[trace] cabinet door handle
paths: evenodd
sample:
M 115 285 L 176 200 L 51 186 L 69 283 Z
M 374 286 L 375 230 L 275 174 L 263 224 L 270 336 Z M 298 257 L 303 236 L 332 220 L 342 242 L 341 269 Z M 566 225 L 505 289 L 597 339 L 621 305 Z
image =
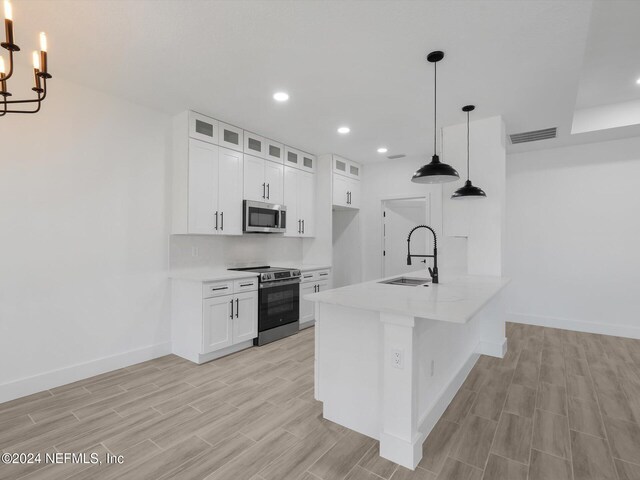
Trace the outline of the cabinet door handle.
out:
M 241 288 L 242 287 L 252 286 L 254 284 L 252 283 L 246 283 L 244 284 L 240 284 Z
M 264 200 L 266 197 L 266 183 L 264 183 L 262 184 L 263 188 L 263 192 L 262 197 Z
M 267 186 L 267 199 L 270 199 L 270 183 L 268 183 Z
M 298 232 L 300 235 L 301 231 L 301 220 L 298 220 L 298 226 L 299 224 Z
M 239 315 L 239 300 L 240 299 L 236 298 L 236 313 L 235 315 L 237 319 Z
M 221 212 L 221 230 L 224 230 L 224 212 Z
M 222 287 L 218 287 L 212 288 L 209 290 L 213 291 L 224 290 L 228 288 L 229 287 L 226 286 Z
M 230 300 L 231 306 L 231 313 L 230 318 L 233 319 L 234 315 L 234 310 L 233 299 Z
M 215 214 L 215 230 L 218 230 L 218 211 L 216 211 Z
M 302 234 L 306 233 L 305 232 L 305 222 L 306 221 L 302 220 Z

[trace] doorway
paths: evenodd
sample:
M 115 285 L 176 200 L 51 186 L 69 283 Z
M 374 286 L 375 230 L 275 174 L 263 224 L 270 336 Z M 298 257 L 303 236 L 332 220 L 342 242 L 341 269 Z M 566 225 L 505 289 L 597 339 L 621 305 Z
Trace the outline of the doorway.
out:
M 430 224 L 430 211 L 428 197 L 412 197 L 408 198 L 387 199 L 382 201 L 382 269 L 384 277 L 399 275 L 418 270 L 423 266 L 426 270 L 426 265 L 414 260 L 413 265 L 408 266 L 406 261 L 407 251 L 407 238 L 410 231 L 413 227 L 423 224 Z M 420 229 L 413 234 L 411 244 L 413 253 L 421 254 L 431 252 L 433 248 L 433 240 L 431 234 L 425 229 Z

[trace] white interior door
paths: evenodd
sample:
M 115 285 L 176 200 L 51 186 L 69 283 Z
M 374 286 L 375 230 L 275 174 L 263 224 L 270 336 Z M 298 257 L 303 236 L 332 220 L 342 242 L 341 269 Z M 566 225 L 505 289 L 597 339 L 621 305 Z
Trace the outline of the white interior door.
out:
M 428 213 L 427 202 L 425 198 L 416 198 L 414 199 L 402 199 L 385 201 L 383 205 L 383 276 L 389 276 L 400 275 L 427 267 L 432 265 L 432 260 L 428 258 L 426 264 L 419 258 L 413 258 L 411 267 L 407 265 L 407 238 L 411 229 L 418 225 L 428 223 Z M 432 254 L 433 246 L 433 237 L 427 229 L 420 229 L 413 232 L 411 243 L 411 254 Z

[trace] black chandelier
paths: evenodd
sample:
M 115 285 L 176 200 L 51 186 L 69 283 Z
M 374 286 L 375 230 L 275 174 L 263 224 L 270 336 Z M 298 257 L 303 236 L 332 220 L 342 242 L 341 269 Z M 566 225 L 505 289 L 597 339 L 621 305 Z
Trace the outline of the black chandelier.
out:
M 34 80 L 35 85 L 32 89 L 36 94 L 36 99 L 12 100 L 7 99 L 13 95 L 7 89 L 7 80 L 11 78 L 14 72 L 14 52 L 20 51 L 20 47 L 14 43 L 12 6 L 9 0 L 4 0 L 5 26 L 6 41 L 1 43 L 0 46 L 9 52 L 9 57 L 8 72 L 4 62 L 4 58 L 0 55 L 0 95 L 2 98 L 0 108 L 0 117 L 10 113 L 36 113 L 40 110 L 42 101 L 46 98 L 47 90 L 47 80 L 53 77 L 48 73 L 47 57 L 47 39 L 44 32 L 40 32 L 40 52 L 34 51 L 33 56 Z M 35 103 L 36 109 L 20 109 L 20 106 L 30 106 Z

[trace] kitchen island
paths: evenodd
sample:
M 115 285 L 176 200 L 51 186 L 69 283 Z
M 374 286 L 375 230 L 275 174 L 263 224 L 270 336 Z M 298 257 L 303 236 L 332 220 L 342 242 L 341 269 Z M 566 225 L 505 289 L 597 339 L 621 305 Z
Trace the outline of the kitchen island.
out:
M 386 279 L 362 283 L 305 296 L 315 302 L 316 331 L 315 336 L 315 398 L 323 403 L 323 415 L 327 419 L 380 441 L 380 455 L 408 468 L 414 469 L 422 457 L 422 444 L 481 354 L 502 357 L 506 353 L 505 316 L 500 293 L 509 280 L 501 277 L 477 276 L 449 276 L 441 275 L 440 283 L 411 286 L 383 283 Z M 429 273 L 421 271 L 406 276 L 429 281 Z

